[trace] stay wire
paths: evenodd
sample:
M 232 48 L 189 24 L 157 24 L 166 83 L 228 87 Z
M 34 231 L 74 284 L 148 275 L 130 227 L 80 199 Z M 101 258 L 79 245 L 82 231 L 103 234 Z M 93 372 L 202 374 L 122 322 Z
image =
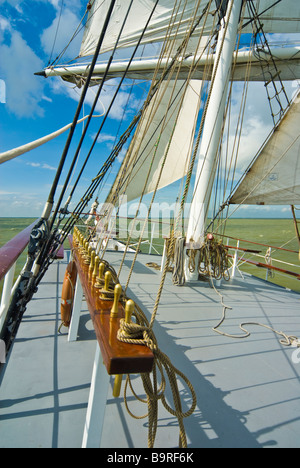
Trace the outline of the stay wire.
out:
M 86 96 L 93 73 L 100 50 L 107 30 L 116 1 L 117 0 L 112 0 L 105 21 L 94 55 L 89 71 L 87 79 L 83 90 L 80 99 L 73 121 L 65 147 L 58 167 L 54 181 L 48 197 L 48 203 L 53 206 L 56 191 L 70 147 L 75 131 L 76 127 Z M 52 228 L 55 220 L 55 216 L 53 216 L 50 225 L 50 229 Z
M 121 35 L 123 31 L 130 11 L 134 0 L 131 0 L 127 13 L 124 20 L 118 37 L 113 51 L 109 59 L 102 81 L 99 87 L 91 110 L 86 124 L 79 143 L 78 145 L 71 165 L 63 188 L 59 198 L 54 216 L 57 214 L 61 204 L 64 196 L 75 165 L 80 151 L 82 147 L 84 141 L 91 121 L 97 104 L 101 93 L 103 89 L 112 62 L 120 39 Z M 88 158 L 87 158 L 73 187 L 71 191 L 70 195 L 66 204 L 65 211 L 67 210 L 68 206 L 76 188 L 82 173 L 87 162 Z M 110 108 L 106 113 L 106 114 L 102 123 L 101 127 L 102 129 L 109 113 Z
M 54 39 L 52 48 L 48 64 L 48 66 L 50 65 L 54 51 L 54 50 L 56 43 L 59 29 L 61 21 L 64 4 L 64 0 L 61 0 L 61 4 L 59 17 L 57 26 Z
M 116 146 L 92 182 L 73 212 L 77 218 L 92 197 L 94 192 L 100 184 L 103 178 L 117 157 L 136 126 L 142 114 L 145 104 L 144 106 L 133 120 L 128 129 L 124 132 Z M 157 0 L 150 16 L 130 60 L 109 107 L 105 118 L 101 125 L 101 126 L 94 139 L 94 141 L 86 158 L 85 162 L 75 183 L 73 188 L 72 195 L 82 175 L 84 168 L 88 161 L 103 128 L 106 119 L 112 107 L 120 89 L 130 67 L 130 65 L 143 38 L 159 1 Z M 71 220 L 65 225 L 65 230 L 69 231 L 74 225 Z M 147 103 L 149 106 L 150 100 Z
M 149 105 L 152 99 L 155 95 L 164 79 L 168 76 L 186 44 L 196 29 L 207 12 L 211 2 L 209 2 L 198 19 L 189 35 L 183 43 L 178 49 L 170 64 L 153 87 L 146 100 L 142 108 L 135 117 L 130 125 L 121 138 L 118 144 L 100 170 L 82 199 L 76 207 L 74 211 L 74 219 L 69 220 L 68 224 L 65 228 L 65 231 L 70 231 L 74 225 L 79 213 L 86 207 L 87 203 L 92 197 L 94 192 L 101 182 L 103 176 L 114 161 L 128 139 L 131 133 L 138 123 L 145 110 Z M 68 234 L 66 232 L 64 238 L 66 238 Z
M 51 62 L 51 58 L 49 61 L 48 67 L 54 67 L 57 63 L 65 54 L 71 44 L 76 38 L 84 28 L 84 21 L 89 12 L 89 10 L 88 5 L 83 16 L 80 21 L 75 31 L 65 47 L 64 48 L 55 59 Z M 64 62 L 65 65 L 70 63 L 73 62 L 79 58 L 78 55 L 75 59 L 69 60 L 66 62 Z M 87 26 L 88 21 L 91 20 L 92 16 L 91 16 L 86 23 Z M 53 52 L 53 50 L 51 55 L 52 57 Z
M 84 104 L 88 89 L 100 50 L 102 46 L 104 39 L 111 17 L 116 1 L 117 0 L 112 0 L 107 14 L 105 20 L 89 71 L 88 76 L 77 107 L 73 121 L 61 158 L 48 198 L 44 211 L 41 218 L 43 222 L 47 221 L 48 225 L 48 232 L 51 233 L 58 211 L 58 206 L 50 220 L 51 211 L 54 204 L 54 198 L 65 163 L 75 131 L 80 114 Z M 31 280 L 39 282 L 38 278 L 41 278 L 51 262 L 53 261 L 54 253 L 57 249 L 60 243 L 56 240 L 56 230 L 48 236 L 45 243 L 42 246 L 36 261 L 36 272 Z
M 77 186 L 85 168 L 93 151 L 102 130 L 105 124 L 109 114 L 115 101 L 117 97 L 121 87 L 127 75 L 129 69 L 139 47 L 153 15 L 159 0 L 157 0 L 149 18 L 145 27 L 142 33 L 130 59 L 116 90 L 112 100 L 109 106 L 105 116 L 97 133 L 95 137 L 92 145 L 87 156 L 75 183 L 70 196 L 73 196 L 75 190 Z M 119 41 L 121 35 L 121 31 L 117 41 Z M 133 0 L 131 0 L 130 9 L 133 2 Z M 123 26 L 125 26 L 125 21 Z M 116 43 L 115 50 L 117 46 Z M 105 81 L 103 79 L 102 83 Z M 127 14 L 129 14 L 129 10 Z

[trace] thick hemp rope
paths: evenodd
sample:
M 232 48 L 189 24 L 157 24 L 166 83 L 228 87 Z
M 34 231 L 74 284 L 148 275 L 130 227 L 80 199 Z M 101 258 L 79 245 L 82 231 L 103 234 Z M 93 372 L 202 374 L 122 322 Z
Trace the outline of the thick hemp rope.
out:
M 147 397 L 147 401 L 143 400 L 136 395 L 132 386 L 129 374 L 127 377 L 124 393 L 124 399 L 127 410 L 131 416 L 137 419 L 141 419 L 148 417 L 149 421 L 148 444 L 149 449 L 154 447 L 157 429 L 158 413 L 158 401 L 160 400 L 165 408 L 169 413 L 177 418 L 179 425 L 179 446 L 183 448 L 187 448 L 187 442 L 183 420 L 192 415 L 196 407 L 197 400 L 195 392 L 192 385 L 185 375 L 172 364 L 168 356 L 159 349 L 154 333 L 141 309 L 136 304 L 135 313 L 137 323 L 126 324 L 125 320 L 121 320 L 118 338 L 121 341 L 131 344 L 148 346 L 154 354 L 155 362 L 153 372 L 153 383 L 150 374 L 141 374 L 143 384 Z M 129 409 L 127 399 L 127 391 L 129 385 L 133 393 L 138 400 L 148 404 L 148 413 L 144 416 L 139 417 L 134 415 Z M 192 397 L 192 403 L 191 407 L 187 412 L 183 412 L 181 402 L 180 394 L 177 382 L 177 377 L 181 378 L 189 389 Z M 165 396 L 165 392 L 167 385 L 167 379 L 168 379 L 172 393 L 174 409 L 167 403 Z M 158 370 L 160 374 L 161 383 L 158 389 Z
M 133 315 L 137 321 L 129 324 L 123 319 L 121 319 L 117 336 L 118 340 L 129 344 L 142 345 L 146 346 L 154 353 L 154 365 L 152 373 L 145 373 L 141 374 L 142 383 L 147 397 L 146 401 L 142 399 L 135 393 L 128 374 L 124 392 L 124 400 L 127 411 L 134 419 L 142 419 L 148 417 L 149 424 L 148 437 L 148 447 L 153 448 L 155 443 L 158 421 L 158 402 L 161 401 L 166 410 L 173 416 L 177 418 L 179 425 L 179 446 L 183 448 L 187 448 L 187 440 L 183 420 L 192 415 L 196 407 L 197 401 L 195 392 L 192 385 L 185 375 L 173 365 L 169 357 L 160 350 L 154 333 L 152 329 L 153 323 L 149 323 L 142 309 L 136 303 Z M 148 404 L 148 411 L 146 415 L 140 417 L 133 414 L 128 407 L 127 394 L 128 386 L 139 401 Z M 177 377 L 181 378 L 190 391 L 192 402 L 191 407 L 188 411 L 183 412 L 181 401 L 180 393 L 178 388 Z M 109 271 L 111 275 L 111 281 L 109 291 L 102 291 L 111 300 L 114 294 L 114 285 L 119 284 L 118 277 L 113 267 L 103 259 L 103 275 Z M 171 407 L 167 402 L 165 395 L 167 386 L 168 381 L 172 392 L 174 407 Z M 125 305 L 129 298 L 123 293 L 121 297 L 121 302 Z M 158 385 L 158 375 L 160 380 L 160 385 Z

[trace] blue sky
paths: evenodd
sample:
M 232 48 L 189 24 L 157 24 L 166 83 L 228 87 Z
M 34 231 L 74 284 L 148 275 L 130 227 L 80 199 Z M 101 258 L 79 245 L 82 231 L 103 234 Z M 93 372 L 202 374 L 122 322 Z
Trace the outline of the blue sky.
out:
M 85 12 L 86 0 L 65 0 L 55 47 L 52 51 L 56 28 L 61 9 L 61 0 L 0 0 L 0 81 L 2 88 L 0 107 L 0 153 L 42 137 L 72 122 L 80 94 L 71 84 L 65 83 L 58 78 L 46 80 L 33 74 L 48 65 L 50 57 L 54 58 L 66 45 Z M 0 166 L 0 216 L 40 216 L 47 198 L 67 136 L 65 133 L 55 140 L 27 154 Z M 117 103 L 112 112 L 91 160 L 78 187 L 78 193 L 84 192 L 95 174 L 109 155 L 117 130 L 124 131 L 139 107 L 147 89 L 146 84 L 136 86 L 130 98 L 125 121 L 120 128 L 121 117 L 130 92 L 128 83 L 122 90 Z M 247 131 L 243 136 L 243 143 L 241 158 L 246 166 L 249 155 L 253 156 L 271 129 L 271 121 L 262 87 L 252 86 L 252 96 L 247 107 L 246 121 Z M 269 207 L 244 207 L 235 214 L 242 217 L 291 216 L 288 207 L 273 208 Z M 86 153 L 99 126 L 99 119 L 93 119 L 83 151 L 82 158 Z M 176 198 L 178 186 L 163 191 L 163 198 L 170 202 Z M 106 87 L 102 97 L 103 105 L 106 106 L 114 89 L 111 81 Z M 68 52 L 68 58 L 74 58 L 79 50 L 81 38 L 80 34 Z M 85 112 L 87 114 L 95 92 L 90 89 Z M 106 189 L 116 173 L 118 167 L 113 167 Z M 80 136 L 80 127 L 74 142 L 74 147 Z M 98 105 L 97 111 L 102 113 L 102 106 Z M 5 100 L 3 96 L 3 84 L 5 84 Z M 254 116 L 253 109 L 258 113 L 259 117 Z M 292 93 L 292 83 L 288 88 Z M 236 93 L 240 92 L 237 84 Z
M 47 80 L 41 77 L 33 76 L 35 72 L 42 70 L 48 63 L 51 53 L 61 6 L 61 0 L 0 0 L 0 79 L 5 85 L 5 102 L 0 102 L 0 152 L 12 149 L 49 134 L 72 122 L 80 94 L 79 90 L 57 78 Z M 67 132 L 60 137 L 33 151 L 1 165 L 0 170 L 0 216 L 39 216 L 46 201 L 67 136 Z M 122 89 L 116 105 L 112 110 L 106 126 L 93 154 L 91 162 L 83 176 L 79 190 L 84 191 L 110 153 L 116 132 L 125 130 L 141 104 L 141 99 L 146 91 L 146 85 L 139 85 L 131 96 L 124 124 L 120 127 L 121 117 L 130 92 L 130 87 L 127 82 Z M 87 1 L 75 0 L 65 0 L 56 44 L 52 57 L 54 58 L 65 47 L 84 14 Z M 86 146 L 82 150 L 82 160 L 85 156 L 99 127 L 99 119 L 93 119 L 88 133 Z M 107 107 L 114 89 L 114 82 L 110 82 L 105 88 L 102 98 L 103 105 Z M 81 34 L 68 51 L 68 58 L 73 58 L 79 53 Z M 92 88 L 88 93 L 87 103 L 84 108 L 85 116 L 89 111 L 95 92 Z M 73 149 L 81 134 L 82 126 L 78 126 L 77 136 L 75 136 Z M 103 107 L 99 104 L 96 112 L 103 113 Z M 112 179 L 117 170 L 116 166 L 111 173 Z

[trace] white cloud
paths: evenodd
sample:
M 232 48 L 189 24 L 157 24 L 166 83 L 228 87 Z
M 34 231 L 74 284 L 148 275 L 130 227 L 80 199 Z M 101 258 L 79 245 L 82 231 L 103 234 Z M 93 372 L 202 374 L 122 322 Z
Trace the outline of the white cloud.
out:
M 48 164 L 45 163 L 41 165 L 41 168 L 44 169 L 54 171 L 58 170 L 56 169 L 58 168 L 49 165 L 49 164 Z
M 5 18 L 1 16 L 0 17 L 0 30 L 4 31 L 12 29 L 11 28 L 9 21 Z
M 246 105 L 244 115 L 241 114 L 241 101 L 244 85 L 240 83 L 236 83 L 233 87 L 233 95 L 230 118 L 231 128 L 228 139 L 229 143 L 229 149 L 228 153 L 230 158 L 233 147 L 236 155 L 237 148 L 238 150 L 237 172 L 244 171 L 255 156 L 262 145 L 268 136 L 273 126 L 270 109 L 267 98 L 267 94 L 265 88 L 262 83 L 250 83 L 249 85 Z M 240 141 L 236 135 L 236 128 L 240 118 L 243 123 Z M 226 145 L 223 146 L 225 151 Z M 225 135 L 227 127 L 225 127 Z
M 6 3 L 14 7 L 15 8 L 19 8 L 21 3 L 22 3 L 22 0 L 0 0 L 0 5 Z
M 0 190 L 0 196 L 7 196 L 16 195 L 19 193 L 17 192 L 12 192 Z
M 119 121 L 124 117 L 126 119 L 132 119 L 133 117 L 139 109 L 140 101 L 135 98 L 134 94 L 131 95 L 128 103 L 129 94 L 125 87 L 120 90 L 110 111 L 109 118 Z M 97 105 L 95 111 L 95 115 L 104 115 L 108 109 L 111 103 L 118 85 L 118 80 L 111 80 L 104 85 Z M 79 89 L 74 85 L 63 82 L 59 78 L 52 81 L 51 82 L 52 91 L 58 94 L 64 94 L 78 102 L 82 93 L 82 89 Z M 92 107 L 96 96 L 97 88 L 92 86 L 88 90 L 85 102 L 87 106 Z M 89 109 L 86 109 L 86 113 L 88 113 Z M 126 109 L 125 116 L 124 113 L 125 108 Z
M 9 28 L 9 32 L 10 36 L 9 41 L 0 43 L 0 54 L 1 58 L 0 67 L 0 75 L 6 84 L 6 105 L 9 110 L 19 117 L 27 116 L 31 117 L 43 115 L 43 110 L 39 104 L 43 93 L 43 86 L 41 82 L 33 76 L 34 71 L 41 69 L 42 62 L 22 37 L 20 33 Z M 6 25 L 2 22 L 1 26 Z
M 56 171 L 57 169 L 58 168 L 48 165 L 50 164 L 44 163 L 37 163 L 31 162 L 33 163 L 26 163 L 27 166 L 30 166 L 34 168 L 46 169 L 47 170 Z
M 16 14 L 4 12 L 7 16 L 0 15 L 0 78 L 6 82 L 6 108 L 19 118 L 26 117 L 32 118 L 44 116 L 42 101 L 52 101 L 44 92 L 46 84 L 40 77 L 35 77 L 34 73 L 44 68 L 45 64 L 38 54 L 38 43 L 37 48 L 27 41 L 27 37 L 18 30 L 18 26 L 30 21 L 26 16 L 27 6 L 25 0 L 0 0 L 0 5 L 5 3 L 16 10 Z M 82 5 L 81 0 L 65 0 L 63 13 L 61 17 L 59 32 L 54 53 L 58 53 L 65 47 L 79 23 L 79 9 Z M 48 28 L 40 32 L 42 47 L 49 58 L 51 52 L 61 8 L 61 0 L 37 0 L 38 2 L 52 5 L 56 18 Z M 75 41 L 71 54 L 77 55 L 79 48 L 78 42 Z M 22 11 L 23 6 L 25 14 L 21 15 Z M 32 39 L 28 37 L 28 41 Z
M 19 11 L 22 9 L 22 5 L 29 1 L 27 0 L 0 0 L 0 5 L 6 3 Z M 55 9 L 59 9 L 60 8 L 61 0 L 34 0 L 43 3 L 50 3 Z M 79 5 L 80 4 L 80 0 L 68 0 L 64 3 L 70 4 L 68 5 L 74 4 L 74 7 Z
M 35 168 L 40 167 L 40 163 L 26 163 L 26 165 L 30 166 Z
M 266 89 L 263 83 L 250 83 L 249 86 L 247 99 L 243 121 L 243 125 L 239 147 L 238 161 L 237 170 L 239 174 L 246 169 L 263 145 L 268 137 L 274 126 L 267 94 Z M 240 104 L 243 84 L 235 84 L 234 89 L 231 119 L 231 126 L 232 130 L 229 136 L 229 147 L 232 148 L 234 143 L 236 126 L 240 113 Z M 287 81 L 284 85 L 286 93 L 290 99 L 295 91 L 295 83 Z M 287 101 L 282 92 L 280 96 L 283 108 L 287 106 Z M 275 109 L 273 106 L 273 112 L 278 112 L 279 108 L 275 105 Z M 279 91 L 281 89 L 280 84 L 276 83 Z M 228 154 L 231 155 L 231 150 Z
M 102 134 L 101 134 L 98 139 L 98 142 L 101 143 L 105 142 L 109 143 L 113 143 L 114 142 L 116 137 L 114 135 Z
M 5 192 L 1 191 L 0 194 L 1 195 L 0 202 L 0 213 L 2 217 L 10 217 L 12 216 L 17 217 L 21 216 L 22 217 L 39 217 L 41 213 L 44 203 L 41 199 L 41 195 L 35 194 L 31 194 L 12 192 Z
M 57 11 L 57 14 L 54 20 L 50 26 L 41 33 L 41 44 L 46 54 L 51 55 L 53 46 L 55 39 L 55 46 L 52 58 L 55 58 L 66 46 L 69 42 L 77 28 L 80 20 L 77 15 L 73 10 L 66 8 L 60 17 L 60 10 Z M 82 34 L 78 35 L 68 48 L 67 55 L 68 59 L 73 59 L 77 57 L 79 53 L 81 41 Z M 57 30 L 58 24 L 59 26 L 58 33 Z

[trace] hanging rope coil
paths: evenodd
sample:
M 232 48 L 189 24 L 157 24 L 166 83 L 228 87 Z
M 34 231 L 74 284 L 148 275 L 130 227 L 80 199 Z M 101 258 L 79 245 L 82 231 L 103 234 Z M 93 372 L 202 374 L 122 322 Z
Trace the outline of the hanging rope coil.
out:
M 185 242 L 185 238 L 183 237 L 179 237 L 181 238 L 177 238 L 175 244 L 174 261 L 173 280 L 173 284 L 179 286 L 183 286 L 185 283 L 185 273 L 184 269 L 185 265 L 185 257 L 184 252 Z
M 124 393 L 124 397 L 126 408 L 130 415 L 136 419 L 142 419 L 148 417 L 149 422 L 148 439 L 148 447 L 153 449 L 157 430 L 158 414 L 158 402 L 161 401 L 165 409 L 173 416 L 177 418 L 179 425 L 179 446 L 183 448 L 187 448 L 187 442 L 183 420 L 192 415 L 196 407 L 197 401 L 196 394 L 192 385 L 185 375 L 172 364 L 168 356 L 162 352 L 159 348 L 153 331 L 141 309 L 136 304 L 135 309 L 135 315 L 137 323 L 127 323 L 122 319 L 118 333 L 118 339 L 123 342 L 131 344 L 146 345 L 154 354 L 155 361 L 151 380 L 151 374 L 142 374 L 141 376 L 145 392 L 148 400 L 144 400 L 137 396 L 133 388 L 129 374 L 127 378 Z M 128 386 L 138 400 L 148 405 L 148 413 L 141 417 L 133 414 L 128 407 L 127 394 Z M 190 391 L 192 400 L 192 405 L 188 411 L 183 412 L 177 380 L 178 377 L 182 379 Z M 173 408 L 166 402 L 165 393 L 168 381 L 172 392 L 174 406 Z M 160 375 L 161 384 L 158 388 L 158 375 Z

